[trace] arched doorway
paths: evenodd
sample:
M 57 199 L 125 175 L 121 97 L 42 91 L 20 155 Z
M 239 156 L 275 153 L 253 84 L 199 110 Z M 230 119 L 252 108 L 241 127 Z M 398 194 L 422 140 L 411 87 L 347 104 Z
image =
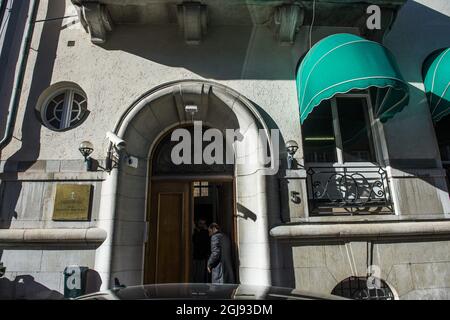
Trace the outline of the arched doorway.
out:
M 214 128 L 223 132 L 228 129 L 239 130 L 243 135 L 235 151 L 236 163 L 233 167 L 235 213 L 236 217 L 236 265 L 241 283 L 267 285 L 271 284 L 271 266 L 269 230 L 271 214 L 276 215 L 279 211 L 278 192 L 273 192 L 278 189 L 277 179 L 270 179 L 270 175 L 278 169 L 278 157 L 274 156 L 269 130 L 253 104 L 239 93 L 223 85 L 207 81 L 191 80 L 174 82 L 162 85 L 150 91 L 137 100 L 121 117 L 113 131 L 127 142 L 127 153 L 138 159 L 137 164 L 131 167 L 123 156 L 118 167 L 110 173 L 102 186 L 102 195 L 97 226 L 107 231 L 108 236 L 104 243 L 97 249 L 95 259 L 95 268 L 102 278 L 102 288 L 109 288 L 116 278 L 126 285 L 138 285 L 146 282 L 146 246 L 152 240 L 148 233 L 154 227 L 149 218 L 152 210 L 149 196 L 151 192 L 152 158 L 162 139 L 176 128 L 192 125 L 196 121 L 200 121 L 204 127 Z M 192 117 L 186 110 L 186 106 L 198 106 L 198 112 Z M 265 153 L 269 144 L 269 154 Z
M 214 129 L 190 125 L 177 128 L 165 135 L 158 143 L 151 157 L 151 171 L 149 193 L 149 208 L 147 220 L 149 221 L 148 240 L 145 250 L 144 283 L 208 282 L 208 275 L 205 264 L 210 252 L 210 242 L 206 227 L 213 222 L 219 224 L 223 233 L 230 238 L 232 246 L 230 254 L 236 261 L 236 230 L 234 186 L 234 164 L 218 163 L 208 164 L 201 158 L 199 163 L 195 163 L 194 152 L 190 153 L 188 161 L 182 164 L 174 164 L 172 152 L 181 142 L 172 139 L 180 129 L 188 135 L 190 141 L 188 148 L 191 152 L 196 148 L 194 138 L 196 129 L 204 137 Z M 222 139 L 213 141 L 217 146 L 221 146 L 221 150 L 212 150 L 213 156 L 219 156 L 226 153 L 227 148 L 225 138 L 221 135 L 216 135 Z M 209 141 L 201 140 L 202 146 L 198 151 L 202 153 L 208 150 Z

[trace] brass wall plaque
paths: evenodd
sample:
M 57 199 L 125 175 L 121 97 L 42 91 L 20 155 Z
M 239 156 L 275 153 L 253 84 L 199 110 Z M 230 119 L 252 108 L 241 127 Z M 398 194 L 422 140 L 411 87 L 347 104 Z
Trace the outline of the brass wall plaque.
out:
M 68 184 L 57 184 L 56 189 L 56 193 L 52 220 L 59 221 L 69 220 L 74 221 L 88 221 L 89 217 L 91 200 L 91 195 L 92 185 Z

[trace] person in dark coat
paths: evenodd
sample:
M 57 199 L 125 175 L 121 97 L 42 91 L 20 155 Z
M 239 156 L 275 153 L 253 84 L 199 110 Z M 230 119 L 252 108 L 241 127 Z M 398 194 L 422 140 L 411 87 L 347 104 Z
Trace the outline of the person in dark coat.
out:
M 208 270 L 211 274 L 211 282 L 216 284 L 227 283 L 235 283 L 232 259 L 231 254 L 231 244 L 229 239 L 226 234 L 225 234 L 220 231 L 220 227 L 217 223 L 213 223 L 209 226 L 208 230 L 211 237 L 211 254 L 208 260 L 207 267 Z

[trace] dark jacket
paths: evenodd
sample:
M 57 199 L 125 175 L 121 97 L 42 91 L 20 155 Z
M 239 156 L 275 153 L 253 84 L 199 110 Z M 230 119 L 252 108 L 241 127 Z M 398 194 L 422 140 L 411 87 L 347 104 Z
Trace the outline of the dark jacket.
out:
M 224 234 L 219 232 L 211 236 L 211 254 L 208 260 L 208 266 L 211 270 L 211 283 L 235 283 L 231 253 L 231 246 L 229 238 Z

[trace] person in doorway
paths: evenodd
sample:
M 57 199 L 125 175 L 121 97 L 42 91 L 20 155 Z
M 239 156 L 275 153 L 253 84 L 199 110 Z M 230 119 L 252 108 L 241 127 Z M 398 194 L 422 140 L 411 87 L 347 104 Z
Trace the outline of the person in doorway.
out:
M 231 246 L 230 241 L 226 234 L 221 232 L 220 227 L 217 223 L 213 223 L 208 227 L 209 234 L 211 237 L 211 254 L 208 260 L 207 267 L 209 273 L 211 273 L 211 281 L 213 284 L 230 283 L 235 283 L 231 253 Z
M 208 283 L 207 265 L 207 261 L 210 253 L 210 240 L 206 220 L 200 217 L 196 222 L 192 240 L 193 246 L 193 283 Z

